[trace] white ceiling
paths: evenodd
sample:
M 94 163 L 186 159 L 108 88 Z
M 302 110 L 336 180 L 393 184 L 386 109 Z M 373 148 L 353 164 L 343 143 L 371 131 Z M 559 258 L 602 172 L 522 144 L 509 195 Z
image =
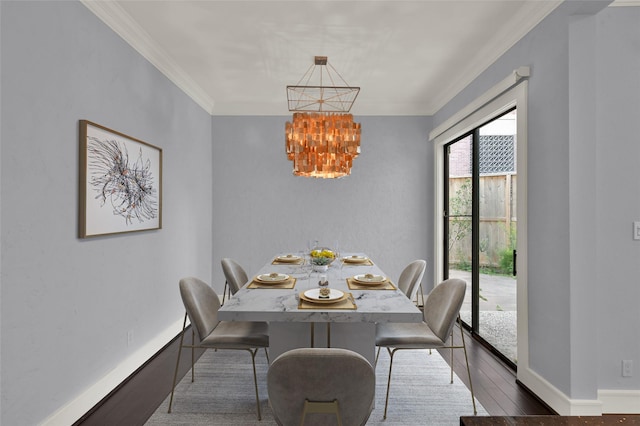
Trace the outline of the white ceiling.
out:
M 296 84 L 311 65 L 315 55 L 328 56 L 329 62 L 350 85 L 362 87 L 351 112 L 355 115 L 432 115 L 562 2 L 543 0 L 433 0 L 411 1 L 389 0 L 367 1 L 228 1 L 142 0 L 104 1 L 84 0 L 83 3 L 212 115 L 288 115 L 286 86 Z

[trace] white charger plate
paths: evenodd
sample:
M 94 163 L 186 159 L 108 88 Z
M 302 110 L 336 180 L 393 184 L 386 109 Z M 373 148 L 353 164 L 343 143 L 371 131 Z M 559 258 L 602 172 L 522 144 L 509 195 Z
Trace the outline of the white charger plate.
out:
M 359 274 L 361 275 L 356 275 L 352 278 L 358 283 L 363 284 L 369 284 L 374 285 L 381 284 L 385 282 L 387 278 L 386 277 L 382 275 L 366 274 Z
M 263 274 L 256 276 L 256 280 L 263 283 L 269 283 L 274 284 L 281 283 L 286 281 L 290 278 L 289 275 L 278 273 L 273 273 L 269 274 Z
M 302 259 L 300 256 L 288 254 L 289 255 L 277 256 L 276 259 L 277 261 L 282 262 L 290 262 L 292 263 L 300 261 Z
M 320 290 L 318 287 L 313 289 L 307 290 L 301 295 L 306 299 L 316 303 L 333 303 L 343 299 L 345 297 L 345 293 L 343 291 L 335 289 L 329 289 L 330 293 L 328 297 L 320 298 Z
M 363 263 L 369 260 L 368 259 L 368 258 L 364 256 L 353 255 L 355 256 L 350 256 L 343 258 L 344 262 L 351 263 Z

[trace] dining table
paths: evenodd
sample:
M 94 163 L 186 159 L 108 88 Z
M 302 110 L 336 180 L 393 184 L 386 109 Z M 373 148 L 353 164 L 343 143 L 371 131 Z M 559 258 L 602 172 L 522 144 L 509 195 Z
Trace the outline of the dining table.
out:
M 421 311 L 397 286 L 393 279 L 384 274 L 376 262 L 363 253 L 344 253 L 330 264 L 326 271 L 315 271 L 307 255 L 291 253 L 278 253 L 268 260 L 260 269 L 250 276 L 248 282 L 223 304 L 218 313 L 219 321 L 266 321 L 269 325 L 269 352 L 271 361 L 288 350 L 304 347 L 336 347 L 352 350 L 362 355 L 373 365 L 375 361 L 375 323 L 396 322 L 421 322 L 423 317 Z M 319 295 L 322 281 L 326 283 L 330 293 L 329 298 Z

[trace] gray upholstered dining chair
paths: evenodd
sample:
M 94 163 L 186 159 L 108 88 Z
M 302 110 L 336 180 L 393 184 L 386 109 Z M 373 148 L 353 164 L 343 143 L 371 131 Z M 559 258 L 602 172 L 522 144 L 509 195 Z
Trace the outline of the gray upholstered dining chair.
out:
M 462 345 L 455 345 L 453 339 L 453 329 L 456 322 L 459 318 L 459 314 L 464 298 L 466 290 L 466 282 L 459 279 L 448 279 L 439 284 L 429 293 L 424 306 L 423 321 L 419 323 L 376 323 L 376 346 L 386 348 L 390 356 L 389 372 L 384 414 L 386 420 L 394 354 L 399 350 L 414 349 L 451 349 L 451 383 L 453 383 L 453 349 L 463 349 L 464 353 L 474 413 L 477 414 L 475 400 L 469 367 L 464 334 L 461 327 Z
M 398 287 L 412 302 L 415 298 L 426 269 L 426 260 L 414 260 L 405 267 L 398 280 Z
M 226 294 L 228 289 L 229 297 L 234 294 L 244 285 L 248 282 L 248 276 L 242 266 L 232 259 L 228 258 L 223 258 L 221 262 L 223 271 L 225 276 L 225 286 L 223 290 L 223 297 L 222 304 L 224 304 Z
M 197 278 L 188 277 L 179 280 L 179 287 L 182 300 L 186 310 L 181 336 L 168 411 L 170 414 L 174 395 L 181 352 L 183 348 L 192 348 L 192 381 L 194 381 L 194 356 L 193 352 L 195 348 L 216 349 L 246 350 L 251 354 L 253 366 L 254 384 L 258 419 L 261 419 L 260 400 L 259 400 L 255 360 L 256 353 L 260 347 L 266 349 L 269 345 L 268 324 L 264 322 L 218 321 L 218 311 L 220 307 L 220 300 L 215 291 L 205 282 Z M 184 338 L 187 316 L 191 320 L 193 344 L 189 345 L 184 344 Z
M 268 373 L 267 381 L 269 400 L 276 422 L 280 425 L 326 425 L 335 424 L 349 426 L 364 425 L 368 419 L 373 408 L 375 392 L 375 371 L 369 362 L 361 355 L 350 350 L 338 348 L 301 348 L 290 350 L 282 354 L 271 363 Z

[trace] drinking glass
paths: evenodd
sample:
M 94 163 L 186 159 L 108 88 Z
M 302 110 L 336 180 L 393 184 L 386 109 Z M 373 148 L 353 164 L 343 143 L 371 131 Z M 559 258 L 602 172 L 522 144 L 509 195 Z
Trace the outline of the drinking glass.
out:
M 301 249 L 298 254 L 302 259 L 302 261 L 301 265 L 299 265 L 304 279 L 309 280 L 311 275 L 312 267 L 310 261 L 310 257 L 309 253 L 310 251 L 303 249 Z
M 341 274 L 343 263 L 341 258 L 340 245 L 338 240 L 335 240 L 333 246 L 334 246 L 333 250 L 335 255 L 335 259 L 333 263 L 338 274 L 338 276 L 341 276 Z

